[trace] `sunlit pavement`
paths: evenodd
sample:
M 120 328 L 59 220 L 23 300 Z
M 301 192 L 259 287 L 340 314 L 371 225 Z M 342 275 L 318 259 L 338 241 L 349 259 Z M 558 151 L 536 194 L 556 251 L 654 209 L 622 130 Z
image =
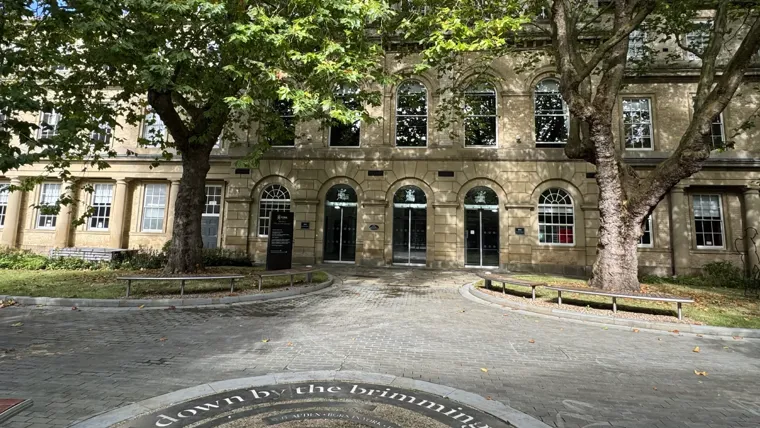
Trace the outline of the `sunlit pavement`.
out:
M 308 370 L 349 370 L 391 374 L 447 385 L 497 400 L 556 427 L 760 427 L 760 341 L 640 331 L 574 323 L 525 315 L 472 302 L 459 295 L 458 287 L 476 278 L 467 272 L 401 269 L 376 269 L 330 266 L 326 268 L 339 279 L 327 292 L 281 301 L 220 308 L 161 310 L 121 310 L 15 307 L 0 309 L 0 397 L 32 398 L 36 405 L 7 422 L 10 428 L 65 426 L 84 417 L 172 391 L 214 381 L 280 372 Z

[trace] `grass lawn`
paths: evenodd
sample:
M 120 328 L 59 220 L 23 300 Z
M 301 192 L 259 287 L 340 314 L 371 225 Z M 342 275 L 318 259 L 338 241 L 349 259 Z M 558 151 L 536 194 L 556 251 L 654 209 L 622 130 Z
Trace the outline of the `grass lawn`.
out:
M 30 296 L 37 297 L 88 298 L 108 299 L 125 298 L 126 281 L 115 280 L 120 276 L 153 276 L 160 275 L 160 270 L 108 270 L 86 271 L 64 270 L 0 270 L 0 295 Z M 179 297 L 180 283 L 177 279 L 167 281 L 133 281 L 130 298 L 154 298 L 167 295 Z M 257 289 L 259 280 L 249 275 L 263 267 L 211 267 L 203 275 L 222 275 L 241 274 L 247 277 L 235 280 L 235 292 Z M 202 281 L 186 281 L 184 294 L 229 293 L 229 280 Z M 279 288 L 289 286 L 290 276 L 264 278 L 263 290 Z M 313 275 L 313 284 L 327 281 L 327 274 L 316 271 Z M 297 285 L 306 282 L 305 275 L 297 275 L 294 280 Z
M 683 305 L 684 316 L 706 325 L 760 329 L 760 299 L 752 297 L 744 297 L 743 289 L 702 286 L 690 286 L 669 283 L 643 284 L 642 292 L 661 293 L 693 298 L 696 303 Z M 618 310 L 634 312 L 673 315 L 675 311 L 675 303 L 655 302 L 627 299 L 618 299 Z M 611 298 L 563 292 L 563 304 L 568 304 L 612 310 Z M 524 274 L 515 277 L 528 280 L 545 282 L 551 285 L 565 285 L 585 288 L 587 281 L 557 276 Z M 536 289 L 536 299 L 557 303 L 557 292 L 540 288 Z M 518 287 L 507 285 L 510 294 L 529 296 L 529 289 Z M 500 289 L 501 284 L 494 284 L 495 289 Z

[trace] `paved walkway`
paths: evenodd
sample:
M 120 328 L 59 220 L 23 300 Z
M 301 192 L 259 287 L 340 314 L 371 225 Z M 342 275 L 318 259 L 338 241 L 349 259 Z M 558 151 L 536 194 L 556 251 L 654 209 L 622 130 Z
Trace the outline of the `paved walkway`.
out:
M 98 412 L 201 383 L 292 370 L 353 370 L 383 373 L 414 378 L 467 390 L 502 402 L 556 427 L 760 427 L 760 341 L 724 339 L 625 330 L 572 323 L 520 314 L 474 303 L 459 296 L 458 286 L 475 278 L 467 272 L 329 267 L 341 281 L 327 292 L 283 301 L 219 308 L 163 310 L 113 310 L 13 307 L 0 310 L 0 397 L 32 398 L 36 405 L 10 421 L 9 428 L 68 426 L 73 421 Z M 709 372 L 707 377 L 695 375 L 693 370 Z M 691 351 L 699 345 L 701 353 Z

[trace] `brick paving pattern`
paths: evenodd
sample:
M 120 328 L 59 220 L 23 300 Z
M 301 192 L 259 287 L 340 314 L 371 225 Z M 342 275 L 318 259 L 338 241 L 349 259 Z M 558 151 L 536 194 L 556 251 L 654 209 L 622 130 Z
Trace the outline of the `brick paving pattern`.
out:
M 514 313 L 468 301 L 460 296 L 457 287 L 476 278 L 467 272 L 328 267 L 340 280 L 328 292 L 286 300 L 228 307 L 166 310 L 123 310 L 16 307 L 0 309 L 0 397 L 33 398 L 35 405 L 7 422 L 9 428 L 63 427 L 86 416 L 176 390 L 218 380 L 302 370 L 355 370 L 405 376 L 463 389 L 500 401 L 556 427 L 760 427 L 760 341 L 648 332 L 574 323 Z M 706 371 L 708 376 L 696 376 L 693 370 Z M 698 345 L 702 352 L 691 352 Z

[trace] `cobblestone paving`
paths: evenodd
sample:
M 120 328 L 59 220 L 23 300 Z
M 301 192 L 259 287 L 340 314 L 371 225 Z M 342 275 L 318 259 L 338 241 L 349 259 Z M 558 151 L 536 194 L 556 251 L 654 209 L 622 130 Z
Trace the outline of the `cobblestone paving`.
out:
M 287 371 L 310 370 L 354 370 L 383 373 L 414 378 L 467 390 L 502 402 L 556 427 L 760 427 L 760 341 L 725 339 L 626 330 L 529 316 L 477 304 L 460 297 L 457 287 L 475 278 L 466 272 L 329 267 L 341 281 L 325 293 L 281 301 L 220 308 L 161 310 L 113 310 L 13 307 L 0 310 L 0 397 L 33 398 L 35 405 L 7 423 L 10 428 L 65 426 L 89 415 L 190 386 L 213 381 Z M 707 377 L 695 375 L 694 370 L 709 372 Z

